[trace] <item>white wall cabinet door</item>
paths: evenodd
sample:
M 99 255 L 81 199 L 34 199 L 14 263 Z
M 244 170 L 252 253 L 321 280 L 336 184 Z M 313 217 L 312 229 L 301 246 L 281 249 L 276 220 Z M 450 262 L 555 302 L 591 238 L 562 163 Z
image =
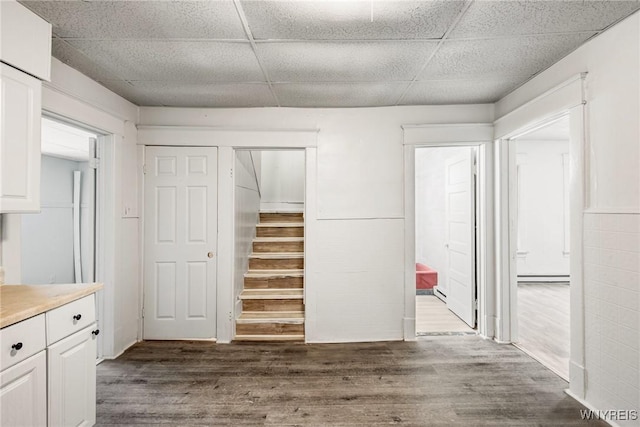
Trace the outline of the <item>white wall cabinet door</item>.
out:
M 46 354 L 44 350 L 0 373 L 0 426 L 46 426 L 47 415 L 46 384 Z
M 0 213 L 18 212 L 36 212 L 40 210 L 40 186 L 41 126 L 41 81 L 5 64 L 1 64 L 0 92 Z
M 94 426 L 96 418 L 96 326 L 94 324 L 48 347 L 48 402 L 49 426 Z

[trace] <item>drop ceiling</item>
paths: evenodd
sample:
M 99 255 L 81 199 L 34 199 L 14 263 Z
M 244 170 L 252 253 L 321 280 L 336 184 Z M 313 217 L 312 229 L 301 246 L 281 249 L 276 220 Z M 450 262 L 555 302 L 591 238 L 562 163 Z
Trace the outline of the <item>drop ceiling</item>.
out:
M 561 1 L 460 1 L 452 0 L 406 1 L 93 1 L 20 1 L 53 25 L 53 55 L 59 59 L 132 102 L 142 106 L 209 107 L 371 107 L 375 106 L 489 103 L 496 101 L 610 26 L 640 9 L 640 0 Z

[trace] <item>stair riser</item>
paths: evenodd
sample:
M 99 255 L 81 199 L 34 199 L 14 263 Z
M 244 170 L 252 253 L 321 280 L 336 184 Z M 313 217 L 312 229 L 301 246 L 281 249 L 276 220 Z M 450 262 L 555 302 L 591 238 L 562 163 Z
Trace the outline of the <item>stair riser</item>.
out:
M 304 227 L 300 226 L 301 227 L 257 227 L 257 237 L 304 237 Z
M 303 300 L 299 299 L 280 299 L 276 300 L 260 299 L 250 300 L 242 300 L 242 307 L 243 311 L 304 311 L 304 307 Z
M 303 288 L 303 277 L 289 277 L 267 278 L 244 278 L 244 289 L 266 289 L 271 288 L 276 289 L 280 289 Z
M 304 252 L 304 242 L 253 242 L 253 252 L 259 253 L 288 252 Z
M 249 261 L 249 268 L 256 270 L 271 270 L 294 269 L 304 269 L 304 258 L 281 258 L 273 259 L 251 258 Z
M 255 323 L 251 324 L 236 324 L 236 334 L 241 335 L 271 335 L 294 334 L 304 334 L 304 324 L 294 324 L 272 323 Z
M 303 222 L 303 213 L 260 213 L 260 223 L 273 223 L 296 222 Z

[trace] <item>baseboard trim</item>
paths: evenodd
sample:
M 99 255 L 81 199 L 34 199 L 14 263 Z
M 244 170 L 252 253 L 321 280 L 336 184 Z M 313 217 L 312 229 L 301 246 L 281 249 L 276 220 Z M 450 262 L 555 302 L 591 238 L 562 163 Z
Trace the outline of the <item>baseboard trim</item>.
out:
M 599 410 L 585 400 L 581 398 L 576 395 L 569 389 L 565 389 L 564 392 L 569 396 L 575 400 L 589 410 L 593 411 L 597 411 Z M 606 419 L 599 419 L 602 421 L 613 427 L 621 427 L 620 425 L 612 420 Z

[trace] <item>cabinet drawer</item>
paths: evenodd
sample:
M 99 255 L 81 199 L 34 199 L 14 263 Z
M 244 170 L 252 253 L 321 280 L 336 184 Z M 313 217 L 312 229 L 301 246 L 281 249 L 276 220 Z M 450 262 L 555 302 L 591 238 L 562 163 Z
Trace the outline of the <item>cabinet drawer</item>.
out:
M 86 327 L 95 321 L 95 307 L 94 296 L 93 294 L 67 304 L 46 313 L 47 346 L 54 343 L 67 336 Z
M 29 357 L 37 353 L 46 347 L 45 332 L 45 315 L 41 314 L 7 327 L 0 330 L 0 344 L 1 348 L 0 359 L 0 370 L 4 370 Z

